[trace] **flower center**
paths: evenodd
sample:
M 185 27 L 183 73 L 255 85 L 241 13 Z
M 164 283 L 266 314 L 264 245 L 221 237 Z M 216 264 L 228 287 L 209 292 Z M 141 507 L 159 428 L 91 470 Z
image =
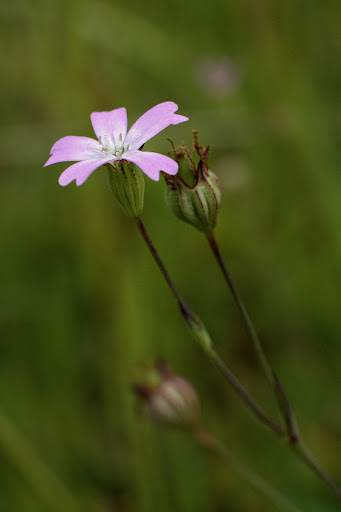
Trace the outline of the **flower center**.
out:
M 110 155 L 110 154 L 114 156 L 120 160 L 124 152 L 129 150 L 129 145 L 125 148 L 122 143 L 122 134 L 119 135 L 119 140 L 121 144 L 117 146 L 111 141 L 106 138 L 99 137 L 98 139 L 100 144 L 101 150 L 103 152 Z
M 117 158 L 121 158 L 121 157 L 125 150 L 124 147 L 121 147 L 121 148 L 117 150 L 113 153 Z

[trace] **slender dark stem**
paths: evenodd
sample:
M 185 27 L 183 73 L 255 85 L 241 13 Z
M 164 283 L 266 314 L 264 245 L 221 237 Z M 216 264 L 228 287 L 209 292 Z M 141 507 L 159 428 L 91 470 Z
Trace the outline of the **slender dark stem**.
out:
M 203 349 L 211 362 L 220 372 L 233 388 L 238 395 L 260 421 L 266 425 L 275 432 L 278 436 L 284 436 L 285 432 L 277 423 L 270 418 L 249 394 L 230 370 L 229 370 L 215 350 L 207 347 Z M 137 225 L 150 251 L 165 279 L 170 289 L 177 300 L 183 317 L 188 324 L 191 321 L 197 322 L 198 318 L 182 298 L 175 286 L 163 262 L 147 232 L 145 227 L 141 219 L 137 218 Z
M 339 499 L 341 499 L 341 490 L 315 459 L 309 451 L 304 445 L 299 437 L 295 423 L 294 414 L 289 400 L 276 374 L 273 370 L 266 356 L 256 331 L 224 261 L 213 233 L 206 233 L 209 244 L 225 278 L 239 310 L 246 329 L 249 335 L 266 376 L 272 385 L 279 403 L 279 407 L 286 424 L 288 437 L 288 444 L 297 456 L 320 478 L 324 481 Z
M 323 480 L 339 499 L 341 501 L 341 489 L 330 477 L 315 459 L 306 446 L 301 442 L 300 442 L 295 445 L 290 445 L 296 454 L 306 465 L 312 469 L 319 478 Z
M 207 237 L 210 244 L 233 294 L 247 329 L 250 335 L 264 368 L 265 373 L 271 382 L 284 396 L 284 403 L 287 398 L 280 386 L 279 380 L 274 378 L 275 374 L 268 362 L 259 340 L 256 332 L 240 297 L 236 290 L 234 284 L 222 258 L 215 240 L 213 234 L 208 234 Z M 281 438 L 285 436 L 285 431 L 267 415 L 242 386 L 234 375 L 227 367 L 213 348 L 205 348 L 205 352 L 211 362 L 221 373 L 230 384 L 238 395 L 260 421 L 267 426 Z M 174 284 L 162 260 L 149 236 L 141 219 L 136 217 L 138 227 L 150 251 L 165 279 L 170 289 L 177 300 L 183 317 L 187 323 L 189 319 L 196 322 L 198 318 L 182 298 Z M 290 431 L 289 427 L 289 445 L 296 455 L 326 483 L 339 499 L 341 499 L 341 490 L 333 481 L 309 452 L 305 446 L 301 443 L 300 439 L 295 437 L 295 443 L 291 442 Z M 287 406 L 290 422 L 292 421 L 292 413 L 290 404 Z M 294 435 L 297 430 L 293 430 Z
M 182 314 L 185 318 L 195 319 L 195 315 L 187 304 L 183 299 L 177 289 L 166 268 L 148 233 L 141 219 L 138 217 L 136 220 L 138 228 L 152 255 L 165 279 L 172 293 L 177 300 Z
M 264 373 L 269 382 L 276 399 L 282 419 L 286 427 L 288 438 L 290 443 L 294 444 L 298 442 L 298 433 L 296 427 L 294 415 L 289 399 L 277 375 L 272 368 L 268 360 L 254 326 L 249 316 L 245 306 L 239 294 L 231 276 L 223 259 L 213 232 L 208 232 L 206 236 L 213 253 L 229 287 L 239 311 L 243 322 Z
M 269 381 L 273 386 L 273 371 L 269 363 L 262 346 L 254 326 L 250 318 L 242 300 L 238 292 L 231 276 L 222 257 L 217 243 L 213 233 L 211 232 L 206 234 L 207 239 L 214 255 L 220 267 L 229 287 L 240 313 L 246 329 L 249 335 L 262 366 L 265 374 Z
M 279 436 L 284 438 L 285 432 L 281 426 L 271 419 L 246 391 L 234 375 L 224 363 L 219 356 L 215 350 L 211 350 L 210 359 L 214 366 L 219 369 L 219 370 L 234 389 L 247 406 L 252 410 L 255 415 L 261 422 L 265 424 Z
M 196 426 L 192 429 L 194 434 L 200 443 L 202 445 L 214 453 L 229 465 L 237 473 L 256 489 L 274 503 L 283 509 L 289 512 L 300 512 L 300 510 L 281 493 L 262 478 L 241 461 L 219 441 L 216 439 L 208 432 L 200 426 Z
M 245 306 L 239 294 L 232 278 L 223 259 L 213 232 L 208 232 L 206 236 L 213 253 L 229 287 L 241 316 L 243 322 L 261 366 L 275 396 L 281 416 L 286 427 L 287 433 L 290 443 L 296 443 L 298 439 L 298 435 L 296 428 L 293 411 L 290 402 L 280 381 L 271 366 L 268 360 L 254 326 L 249 316 Z
M 140 218 L 136 218 L 137 225 L 151 253 L 158 266 L 166 281 L 173 294 L 181 305 L 182 304 L 185 303 L 176 288 L 163 262 L 147 232 L 145 226 Z

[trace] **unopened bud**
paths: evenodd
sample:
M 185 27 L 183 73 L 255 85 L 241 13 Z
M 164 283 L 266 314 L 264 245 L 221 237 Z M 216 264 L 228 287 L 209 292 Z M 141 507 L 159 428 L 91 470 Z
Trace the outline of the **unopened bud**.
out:
M 143 211 L 145 183 L 143 173 L 138 167 L 131 163 L 123 160 L 115 163 L 115 165 L 108 164 L 107 167 L 108 176 L 110 187 L 116 199 L 123 210 L 129 217 L 140 217 Z
M 179 166 L 178 174 L 174 176 L 164 174 L 167 186 L 166 191 L 166 202 L 175 215 L 182 220 L 193 225 L 200 230 L 206 232 L 211 232 L 215 227 L 219 208 L 221 203 L 222 195 L 222 188 L 216 175 L 209 169 L 207 164 L 208 148 L 199 146 L 196 132 L 194 132 L 195 142 L 193 149 L 190 152 L 186 146 L 184 146 L 174 149 L 175 157 Z M 199 162 L 197 164 L 192 156 L 196 153 L 199 158 Z
M 197 395 L 193 387 L 187 380 L 180 376 L 171 373 L 163 363 L 158 363 L 156 367 L 149 372 L 145 374 L 143 383 L 135 384 L 134 389 L 137 396 L 143 401 L 146 406 L 147 411 L 153 420 L 174 426 L 183 427 L 192 427 L 197 424 L 199 415 L 199 404 Z

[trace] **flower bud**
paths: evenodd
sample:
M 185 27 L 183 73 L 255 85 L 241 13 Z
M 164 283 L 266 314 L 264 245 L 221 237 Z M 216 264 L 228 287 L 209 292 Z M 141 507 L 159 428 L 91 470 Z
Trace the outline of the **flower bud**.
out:
M 117 162 L 113 165 L 111 164 L 107 164 L 107 168 L 109 183 L 114 196 L 125 213 L 130 217 L 140 217 L 143 211 L 144 201 L 144 195 L 145 185 L 143 173 L 138 167 L 127 161 L 123 160 Z
M 175 215 L 182 220 L 191 224 L 200 230 L 206 232 L 210 232 L 214 229 L 222 197 L 222 189 L 217 177 L 212 171 L 208 169 L 207 161 L 208 149 L 199 146 L 196 132 L 194 132 L 195 142 L 193 149 L 190 152 L 185 145 L 175 149 L 175 158 L 179 166 L 178 174 L 174 176 L 164 174 L 167 186 L 166 191 L 166 202 Z M 198 164 L 195 163 L 193 156 L 196 153 L 199 158 Z
M 193 387 L 187 380 L 180 376 L 172 374 L 163 363 L 158 363 L 154 368 L 145 374 L 143 384 L 134 384 L 134 390 L 137 396 L 143 401 L 150 416 L 155 421 L 178 427 L 192 427 L 197 424 L 199 415 L 199 404 L 197 395 Z

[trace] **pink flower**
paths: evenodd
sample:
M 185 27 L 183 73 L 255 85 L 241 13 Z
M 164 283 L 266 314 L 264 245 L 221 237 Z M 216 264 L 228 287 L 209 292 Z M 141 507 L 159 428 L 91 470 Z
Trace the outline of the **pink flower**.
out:
M 87 137 L 77 136 L 66 136 L 57 141 L 51 149 L 51 155 L 44 167 L 56 163 L 70 161 L 78 161 L 63 172 L 59 178 L 59 185 L 66 186 L 75 179 L 78 186 L 83 184 L 90 175 L 94 171 L 100 166 L 122 160 L 126 160 L 134 163 L 150 178 L 155 181 L 159 180 L 160 170 L 170 175 L 176 175 L 178 171 L 178 164 L 172 159 L 162 154 L 151 152 L 143 152 L 139 150 L 147 141 L 170 125 L 176 125 L 189 119 L 184 116 L 173 113 L 179 109 L 175 103 L 169 101 L 156 105 L 141 116 L 133 125 L 127 133 L 127 113 L 125 108 L 119 108 L 111 111 L 95 112 L 91 114 L 91 121 L 98 140 Z

